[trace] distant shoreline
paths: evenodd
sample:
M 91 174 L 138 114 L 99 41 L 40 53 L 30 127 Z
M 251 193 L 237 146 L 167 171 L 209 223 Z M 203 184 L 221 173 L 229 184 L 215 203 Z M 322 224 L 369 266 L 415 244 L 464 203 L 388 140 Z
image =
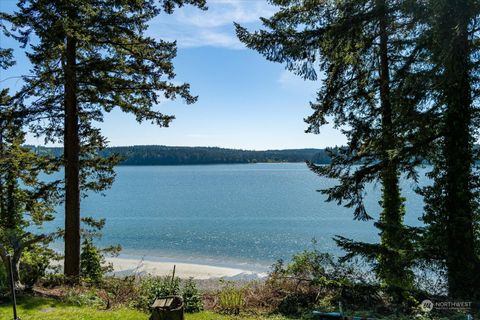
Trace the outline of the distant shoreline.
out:
M 109 147 L 99 152 L 101 157 L 109 157 L 114 155 L 118 156 L 122 159 L 119 164 L 123 166 L 142 166 L 195 165 L 232 164 L 275 163 L 298 163 L 309 161 L 319 164 L 325 164 L 330 163 L 330 156 L 326 149 L 316 149 L 312 148 L 300 149 L 268 150 L 263 151 L 232 149 L 213 147 L 182 147 L 153 145 L 155 146 L 141 146 Z M 47 154 L 57 157 L 63 156 L 63 148 L 59 147 L 32 146 L 27 146 L 32 149 L 41 154 Z
M 227 165 L 246 165 L 267 164 L 305 164 L 305 161 L 287 162 L 282 162 L 278 161 L 280 162 L 256 162 L 234 163 L 235 162 L 227 163 L 203 163 L 181 164 L 125 164 L 121 163 L 115 166 L 118 167 L 120 166 L 125 167 L 139 167 L 146 166 L 144 167 L 166 166 L 164 167 L 171 166 L 206 166 Z

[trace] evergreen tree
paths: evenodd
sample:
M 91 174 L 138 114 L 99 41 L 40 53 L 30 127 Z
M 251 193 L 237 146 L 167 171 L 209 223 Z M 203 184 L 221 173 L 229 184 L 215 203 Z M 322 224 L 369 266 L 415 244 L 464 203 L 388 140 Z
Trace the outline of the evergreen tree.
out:
M 15 26 L 11 34 L 26 47 L 31 36 L 38 37 L 38 43 L 31 44 L 28 56 L 33 66 L 31 75 L 24 78 L 25 84 L 21 98 L 28 102 L 30 111 L 37 115 L 36 119 L 50 120 L 47 126 L 43 120 L 31 126 L 39 136 L 44 135 L 48 141 L 62 141 L 64 145 L 63 163 L 65 168 L 65 256 L 64 274 L 73 281 L 77 281 L 80 273 L 80 190 L 92 189 L 99 192 L 113 183 L 114 175 L 111 167 L 119 160 L 115 157 L 103 159 L 97 155 L 107 144 L 97 128 L 93 127 L 93 122 L 102 122 L 104 113 L 116 108 L 134 115 L 139 122 L 150 121 L 160 126 L 167 126 L 174 117 L 161 113 L 153 108 L 162 98 L 175 99 L 178 95 L 188 103 L 196 102 L 196 98 L 190 94 L 188 84 L 174 84 L 171 80 L 175 77 L 172 61 L 176 54 L 176 44 L 146 36 L 148 22 L 163 11 L 170 15 L 176 7 L 190 4 L 206 9 L 204 0 L 142 0 L 19 0 L 17 13 L 2 15 Z
M 102 281 L 104 275 L 109 272 L 113 272 L 113 266 L 111 263 L 107 263 L 105 258 L 108 254 L 113 257 L 117 256 L 121 249 L 122 248 L 118 245 L 111 246 L 103 248 L 96 247 L 94 240 L 97 239 L 101 239 L 102 235 L 102 230 L 105 225 L 105 219 L 98 220 L 91 217 L 83 217 L 82 220 L 83 226 L 81 230 L 82 241 L 81 254 L 81 276 L 86 279 L 94 283 L 98 283 Z
M 360 243 L 338 236 L 337 241 L 348 253 L 347 258 L 360 254 L 376 262 L 377 274 L 395 297 L 401 299 L 403 291 L 412 287 L 414 275 L 410 269 L 413 258 L 413 248 L 410 240 L 414 233 L 402 223 L 405 211 L 399 183 L 399 176 L 402 170 L 414 174 L 415 158 L 406 159 L 397 155 L 406 146 L 402 129 L 409 118 L 409 112 L 421 99 L 415 93 L 404 97 L 405 84 L 402 80 L 410 69 L 416 53 L 411 40 L 415 38 L 414 24 L 404 12 L 405 1 L 358 1 L 272 1 L 281 8 L 273 17 L 261 20 L 267 29 L 251 33 L 237 24 L 237 34 L 243 43 L 265 55 L 267 59 L 277 62 L 286 63 L 286 68 L 307 79 L 316 80 L 318 72 L 325 72 L 325 78 L 316 102 L 311 104 L 314 114 L 306 119 L 309 125 L 308 132 L 319 133 L 320 127 L 328 122 L 328 117 L 332 116 L 335 126 L 341 129 L 348 139 L 348 145 L 338 150 L 330 165 L 321 167 L 309 162 L 310 169 L 322 176 L 338 179 L 339 184 L 322 192 L 328 195 L 328 201 L 335 201 L 346 206 L 355 208 L 355 218 L 361 220 L 372 219 L 363 204 L 365 184 L 375 181 L 382 182 L 382 211 L 376 225 L 380 233 L 381 242 L 377 244 Z
M 37 155 L 32 149 L 23 147 L 24 139 L 23 124 L 22 120 L 15 117 L 17 113 L 7 89 L 2 89 L 0 93 L 0 257 L 6 268 L 8 268 L 7 255 L 11 255 L 13 268 L 12 273 L 17 287 L 21 287 L 19 268 L 22 254 L 32 246 L 42 242 L 48 242 L 51 237 L 46 234 L 36 234 L 37 229 L 45 222 L 53 219 L 54 206 L 57 202 L 57 182 L 44 182 L 39 179 L 39 173 L 50 173 L 57 169 L 56 163 L 51 161 L 50 157 Z M 0 67 L 5 68 L 13 64 L 10 50 L 0 49 Z
M 421 192 L 425 197 L 426 207 L 423 219 L 426 224 L 423 240 L 423 259 L 434 261 L 446 268 L 449 291 L 449 295 L 455 298 L 471 299 L 480 297 L 480 246 L 479 225 L 480 217 L 478 168 L 475 168 L 475 159 L 479 159 L 473 148 L 474 142 L 478 140 L 479 129 L 478 100 L 479 49 L 478 42 L 478 17 L 480 13 L 477 1 L 459 0 L 438 0 L 426 2 L 419 6 L 420 15 L 424 28 L 423 36 L 428 52 L 420 69 L 429 71 L 418 78 L 428 78 L 427 82 L 431 84 L 426 90 L 433 103 L 422 113 L 428 113 L 428 126 L 433 127 L 436 136 L 428 158 L 435 168 L 428 174 L 434 181 L 433 185 L 423 188 Z

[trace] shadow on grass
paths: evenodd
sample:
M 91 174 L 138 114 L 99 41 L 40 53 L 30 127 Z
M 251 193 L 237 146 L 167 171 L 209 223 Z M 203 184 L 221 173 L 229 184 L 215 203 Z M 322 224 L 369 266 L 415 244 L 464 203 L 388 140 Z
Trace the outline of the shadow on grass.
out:
M 60 302 L 53 300 L 55 299 L 36 297 L 26 296 L 18 296 L 17 299 L 17 305 L 19 309 L 29 310 L 36 309 L 52 307 L 59 306 Z M 12 303 L 11 299 L 8 297 L 1 300 L 0 305 L 2 307 L 11 307 Z

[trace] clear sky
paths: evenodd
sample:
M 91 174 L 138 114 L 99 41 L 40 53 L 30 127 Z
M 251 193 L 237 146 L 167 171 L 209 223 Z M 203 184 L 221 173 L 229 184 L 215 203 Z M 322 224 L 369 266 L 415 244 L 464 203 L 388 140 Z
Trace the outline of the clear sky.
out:
M 171 16 L 163 14 L 151 22 L 149 34 L 158 39 L 177 40 L 178 55 L 174 62 L 177 75 L 176 81 L 191 83 L 191 93 L 199 96 L 198 102 L 189 106 L 179 101 L 161 103 L 157 108 L 163 112 L 177 116 L 169 128 L 159 128 L 148 123 L 138 124 L 132 116 L 116 111 L 106 115 L 104 123 L 99 124 L 112 146 L 153 144 L 187 146 L 213 146 L 248 149 L 319 148 L 343 144 L 346 140 L 340 133 L 327 125 L 320 135 L 305 134 L 306 125 L 303 119 L 311 113 L 309 101 L 313 100 L 320 83 L 303 80 L 285 70 L 282 65 L 267 61 L 257 52 L 244 48 L 235 36 L 233 20 L 253 30 L 259 28 L 259 16 L 269 17 L 275 10 L 264 0 L 207 0 L 209 11 L 204 11 L 191 7 L 180 8 Z M 14 47 L 17 65 L 0 75 L 1 86 L 17 90 L 22 84 L 15 76 L 28 73 L 29 65 L 22 50 L 11 40 L 2 35 L 1 47 Z M 14 11 L 16 0 L 0 0 L 1 11 Z M 41 145 L 42 141 L 29 136 L 27 143 Z

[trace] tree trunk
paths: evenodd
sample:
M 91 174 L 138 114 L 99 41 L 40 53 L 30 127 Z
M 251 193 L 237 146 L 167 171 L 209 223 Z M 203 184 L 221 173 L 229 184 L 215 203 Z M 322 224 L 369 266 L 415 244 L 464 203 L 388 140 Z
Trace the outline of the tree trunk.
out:
M 25 288 L 24 287 L 20 280 L 20 272 L 19 274 L 20 266 L 20 262 L 18 258 L 16 262 L 15 263 L 14 258 L 11 258 L 13 270 L 12 271 L 14 282 L 15 288 L 19 290 L 23 290 Z M 4 265 L 6 271 L 10 272 L 10 268 L 7 256 L 7 251 L 5 250 L 1 250 L 5 252 L 0 253 L 1 260 Z M 10 283 L 10 278 L 8 278 L 8 283 Z
M 404 209 L 399 186 L 399 173 L 397 164 L 391 158 L 388 151 L 395 148 L 396 143 L 395 130 L 392 117 L 393 112 L 390 97 L 390 82 L 388 50 L 388 15 L 385 0 L 377 0 L 376 5 L 379 16 L 379 24 L 380 40 L 379 45 L 380 67 L 380 94 L 382 130 L 382 161 L 385 165 L 381 172 L 382 190 L 382 211 L 377 226 L 380 230 L 381 244 L 383 250 L 379 257 L 379 276 L 393 293 L 400 292 L 411 287 L 412 283 L 412 278 L 409 271 L 410 263 L 402 253 L 406 246 L 403 222 Z
M 12 257 L 12 272 L 14 280 L 14 284 L 16 289 L 21 290 L 25 288 L 25 286 L 21 283 L 20 274 L 20 260 L 22 253 L 23 249 L 19 249 L 18 251 L 15 251 Z
M 65 109 L 64 138 L 65 185 L 65 243 L 64 274 L 71 282 L 77 282 L 80 274 L 80 191 L 79 168 L 79 152 L 80 148 L 79 133 L 79 113 L 77 101 L 76 62 L 76 46 L 77 42 L 75 38 L 68 36 L 66 40 L 65 88 L 65 94 L 64 105 Z
M 471 63 L 468 33 L 468 28 L 470 11 L 467 1 L 449 1 L 444 1 L 442 16 L 445 28 L 443 36 L 449 37 L 449 48 L 441 48 L 448 51 L 443 56 L 445 60 L 445 73 L 443 77 L 443 89 L 446 108 L 444 124 L 444 152 L 446 168 L 445 204 L 447 248 L 446 261 L 448 276 L 449 294 L 455 298 L 472 299 L 475 295 L 479 296 L 480 263 L 475 251 L 474 218 L 474 209 L 472 189 L 473 144 L 471 131 L 472 119 L 471 81 L 469 72 Z

